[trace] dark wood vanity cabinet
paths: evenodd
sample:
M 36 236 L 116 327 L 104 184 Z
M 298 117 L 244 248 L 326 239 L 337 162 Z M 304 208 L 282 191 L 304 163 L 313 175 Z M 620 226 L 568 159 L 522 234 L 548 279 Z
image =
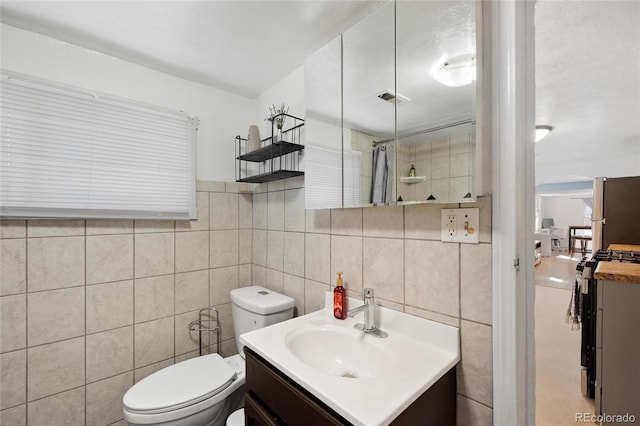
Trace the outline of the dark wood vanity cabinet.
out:
M 249 426 L 301 425 L 308 426 L 341 425 L 351 425 L 348 421 L 278 370 L 254 352 L 245 347 L 246 365 L 245 424 Z M 413 426 L 417 425 L 456 426 L 456 381 L 455 368 L 452 368 L 393 421 L 391 425 L 400 425 Z

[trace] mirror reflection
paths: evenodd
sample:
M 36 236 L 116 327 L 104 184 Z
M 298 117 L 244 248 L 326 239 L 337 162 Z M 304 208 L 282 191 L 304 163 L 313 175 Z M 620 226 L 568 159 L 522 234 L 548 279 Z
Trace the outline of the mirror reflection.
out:
M 307 104 L 306 129 L 306 164 L 307 208 L 350 207 L 425 202 L 444 203 L 474 201 L 475 127 L 475 54 L 476 50 L 475 1 L 406 1 L 386 2 L 378 9 L 307 60 L 304 67 Z

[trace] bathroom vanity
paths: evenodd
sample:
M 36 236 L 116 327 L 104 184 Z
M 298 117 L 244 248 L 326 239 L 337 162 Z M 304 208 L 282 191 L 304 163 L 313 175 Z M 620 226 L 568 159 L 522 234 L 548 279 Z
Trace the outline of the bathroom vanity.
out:
M 356 329 L 355 325 L 362 322 L 362 316 L 340 320 L 333 318 L 331 306 L 331 294 L 327 292 L 327 302 L 324 309 L 259 330 L 244 334 L 240 338 L 246 354 L 246 383 L 245 414 L 248 425 L 308 424 L 335 425 L 455 425 L 456 419 L 456 383 L 455 366 L 460 358 L 458 329 L 453 327 L 377 306 L 375 312 L 377 326 L 389 335 L 385 338 L 379 338 Z M 360 305 L 360 301 L 349 299 L 350 307 Z
M 267 426 L 284 424 L 293 425 L 345 425 L 351 423 L 298 384 L 289 378 L 250 349 L 245 349 L 247 374 L 245 401 L 245 423 L 250 426 Z M 455 368 L 452 368 L 389 424 L 394 425 L 426 425 L 443 426 L 456 424 L 456 381 Z M 371 410 L 377 409 L 372 405 Z

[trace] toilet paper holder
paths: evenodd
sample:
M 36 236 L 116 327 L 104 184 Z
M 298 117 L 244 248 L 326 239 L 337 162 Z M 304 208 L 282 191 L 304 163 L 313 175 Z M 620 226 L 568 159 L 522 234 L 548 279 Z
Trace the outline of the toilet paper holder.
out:
M 206 333 L 206 341 L 204 347 L 211 347 L 210 337 L 211 333 L 215 333 L 216 339 L 216 351 L 219 355 L 220 353 L 221 327 L 219 319 L 219 312 L 217 309 L 210 307 L 199 310 L 198 319 L 190 322 L 188 328 L 190 336 L 192 332 L 198 332 L 199 355 L 201 356 L 207 353 L 203 353 L 203 333 Z

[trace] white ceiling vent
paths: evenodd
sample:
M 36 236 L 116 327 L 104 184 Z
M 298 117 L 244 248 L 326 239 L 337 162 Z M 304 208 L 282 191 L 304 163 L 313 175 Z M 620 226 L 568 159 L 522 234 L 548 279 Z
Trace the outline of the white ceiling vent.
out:
M 377 95 L 377 97 L 383 100 L 391 103 L 396 102 L 397 104 L 401 104 L 410 101 L 410 99 L 400 94 L 398 94 L 391 90 L 385 90 Z

